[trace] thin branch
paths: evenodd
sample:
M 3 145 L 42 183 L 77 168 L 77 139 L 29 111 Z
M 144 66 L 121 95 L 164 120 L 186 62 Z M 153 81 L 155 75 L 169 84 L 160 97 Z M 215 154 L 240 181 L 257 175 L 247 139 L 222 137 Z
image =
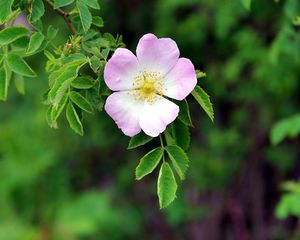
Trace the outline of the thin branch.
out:
M 59 8 L 53 10 L 59 14 L 59 15 L 63 17 L 72 35 L 75 35 L 76 34 L 76 30 L 73 25 L 70 19 L 70 14 L 66 12 Z M 52 1 L 50 0 L 46 0 L 46 1 L 50 6 L 54 8 L 54 5 Z

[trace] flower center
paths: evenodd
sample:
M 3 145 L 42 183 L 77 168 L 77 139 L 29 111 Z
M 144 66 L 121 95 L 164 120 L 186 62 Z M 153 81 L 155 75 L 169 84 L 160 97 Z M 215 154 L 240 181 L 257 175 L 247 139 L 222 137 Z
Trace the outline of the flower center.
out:
M 164 91 L 163 84 L 163 79 L 161 76 L 160 72 L 149 71 L 143 70 L 145 71 L 140 71 L 140 72 L 134 79 L 134 81 L 132 85 L 133 89 L 134 90 L 130 92 L 132 93 L 136 100 L 145 101 L 151 104 L 152 104 L 158 99 L 158 95 L 163 95 L 163 89 Z

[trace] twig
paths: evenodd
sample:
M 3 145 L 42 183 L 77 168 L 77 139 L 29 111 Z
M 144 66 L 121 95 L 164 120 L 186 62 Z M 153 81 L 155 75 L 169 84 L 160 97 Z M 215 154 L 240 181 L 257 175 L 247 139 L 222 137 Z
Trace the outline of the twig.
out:
M 53 10 L 59 14 L 59 15 L 63 17 L 72 35 L 75 35 L 76 33 L 76 31 L 70 19 L 70 14 L 66 12 L 59 8 Z M 47 3 L 54 8 L 54 5 L 52 1 L 50 0 L 46 0 Z

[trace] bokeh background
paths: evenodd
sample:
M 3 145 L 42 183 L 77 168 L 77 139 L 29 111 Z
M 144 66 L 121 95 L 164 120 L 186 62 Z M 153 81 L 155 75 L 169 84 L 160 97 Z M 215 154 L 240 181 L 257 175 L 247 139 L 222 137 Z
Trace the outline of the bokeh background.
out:
M 215 108 L 215 123 L 213 124 L 193 99 L 189 99 L 194 127 L 191 132 L 192 144 L 189 150 L 190 164 L 186 180 L 180 184 L 176 200 L 167 209 L 159 210 L 156 188 L 157 171 L 138 182 L 134 178 L 134 171 L 140 157 L 159 143 L 155 141 L 136 150 L 126 150 L 129 139 L 118 130 L 112 120 L 103 112 L 85 117 L 85 137 L 79 137 L 72 132 L 63 118 L 59 130 L 49 129 L 45 119 L 46 106 L 42 105 L 42 94 L 47 88 L 47 77 L 44 73 L 45 59 L 42 53 L 30 59 L 32 67 L 39 72 L 39 78 L 26 79 L 26 96 L 21 96 L 11 86 L 8 101 L 0 104 L 0 240 L 56 240 L 141 239 L 242 240 L 273 240 L 300 239 L 298 218 L 292 216 L 281 218 L 276 209 L 283 193 L 280 187 L 285 180 L 297 180 L 300 174 L 299 138 L 289 139 L 274 147 L 270 142 L 269 137 L 272 127 L 276 122 L 299 112 L 300 68 L 300 30 L 291 22 L 300 12 L 300 0 L 252 0 L 252 10 L 248 12 L 238 0 L 102 0 L 100 14 L 105 20 L 104 31 L 122 35 L 127 47 L 134 51 L 138 40 L 143 34 L 151 32 L 161 37 L 172 37 L 178 44 L 182 55 L 191 59 L 197 68 L 206 72 L 208 77 L 201 79 L 200 84 L 210 95 Z M 58 45 L 67 41 L 68 31 L 60 17 L 48 9 L 44 20 L 59 28 Z

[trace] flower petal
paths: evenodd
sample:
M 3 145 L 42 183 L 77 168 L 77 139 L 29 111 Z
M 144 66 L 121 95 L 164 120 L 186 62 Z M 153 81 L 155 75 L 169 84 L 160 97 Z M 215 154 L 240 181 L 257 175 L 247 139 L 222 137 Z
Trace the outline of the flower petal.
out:
M 179 111 L 179 107 L 177 105 L 170 101 L 158 95 L 157 94 L 157 99 L 154 103 L 150 104 L 146 102 L 144 106 L 140 115 L 140 121 L 139 119 L 140 126 L 144 132 L 148 135 L 152 137 L 156 137 L 157 136 L 165 130 L 167 125 L 174 121 L 178 115 Z
M 190 60 L 186 58 L 180 58 L 177 63 L 174 67 L 164 78 L 164 95 L 177 100 L 182 100 L 188 96 L 195 87 L 197 83 L 197 79 L 195 70 L 194 66 Z
M 123 48 L 118 48 L 115 52 L 111 58 L 107 63 L 104 70 L 104 79 L 107 85 L 111 90 L 115 91 L 124 90 L 128 90 L 132 89 L 132 85 L 134 78 L 138 73 L 139 69 L 139 65 L 138 61 L 136 57 L 132 52 L 127 49 Z
M 161 73 L 161 75 L 165 75 L 177 62 L 179 57 L 179 50 L 175 41 L 169 38 L 162 38 L 158 39 L 155 35 L 149 33 L 143 36 L 139 41 L 136 52 L 140 64 L 142 69 L 146 69 L 148 71 L 156 71 Z
M 139 123 L 139 117 L 142 109 L 144 105 L 144 103 L 135 99 L 133 95 L 131 95 L 130 91 L 123 91 L 121 92 L 116 92 L 111 94 L 107 99 L 105 105 L 105 110 L 111 118 L 115 121 L 118 126 L 123 132 L 126 135 L 131 137 L 139 133 L 141 130 Z

